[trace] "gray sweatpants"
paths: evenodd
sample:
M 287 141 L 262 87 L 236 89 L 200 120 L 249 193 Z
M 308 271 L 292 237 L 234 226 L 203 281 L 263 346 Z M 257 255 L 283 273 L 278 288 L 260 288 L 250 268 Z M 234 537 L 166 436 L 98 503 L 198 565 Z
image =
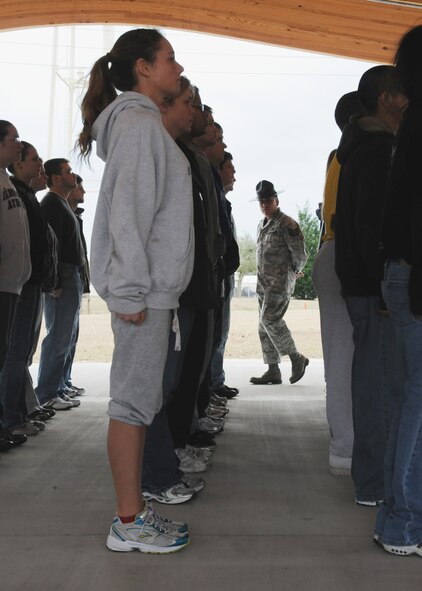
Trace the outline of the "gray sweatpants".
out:
M 162 386 L 164 369 L 167 353 L 171 314 L 170 310 L 146 309 L 146 319 L 140 327 L 121 320 L 116 315 L 112 313 L 112 327 L 114 335 L 114 348 L 110 379 L 110 400 L 108 410 L 108 414 L 111 418 L 128 424 L 142 426 L 151 424 L 156 413 L 160 410 L 162 403 Z
M 353 445 L 353 429 L 351 383 L 352 367 L 354 348 L 352 337 L 352 327 L 344 299 L 341 295 L 341 288 L 339 280 L 335 272 L 335 248 L 334 239 L 324 243 L 315 258 L 312 277 L 319 301 L 321 334 L 326 385 L 326 407 L 327 419 L 330 431 L 330 452 L 336 456 L 345 457 L 351 457 Z

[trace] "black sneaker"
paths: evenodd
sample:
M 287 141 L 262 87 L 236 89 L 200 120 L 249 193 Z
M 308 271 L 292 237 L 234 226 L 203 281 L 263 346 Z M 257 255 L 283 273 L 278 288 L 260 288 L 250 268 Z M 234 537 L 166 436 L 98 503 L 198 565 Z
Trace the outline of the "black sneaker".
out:
M 12 447 L 15 447 L 27 442 L 28 438 L 25 434 L 16 434 L 11 431 L 10 430 L 5 428 L 1 428 L 0 431 L 0 437 L 8 441 L 12 442 Z
M 0 431 L 0 452 L 3 452 L 8 451 L 14 447 L 15 447 L 12 437 L 7 434 L 2 428 Z
M 50 419 L 51 418 L 49 412 L 48 414 L 46 410 L 36 410 L 30 414 L 28 418 L 32 421 L 40 421 L 44 422 Z
M 50 418 L 54 417 L 56 415 L 56 411 L 52 408 L 47 408 L 43 406 L 41 406 L 40 411 L 44 413 L 44 412 L 49 415 Z
M 223 386 L 215 390 L 214 389 L 214 393 L 218 395 L 216 396 L 224 397 L 228 399 L 230 399 L 234 398 L 239 394 L 239 390 L 236 388 L 223 385 Z

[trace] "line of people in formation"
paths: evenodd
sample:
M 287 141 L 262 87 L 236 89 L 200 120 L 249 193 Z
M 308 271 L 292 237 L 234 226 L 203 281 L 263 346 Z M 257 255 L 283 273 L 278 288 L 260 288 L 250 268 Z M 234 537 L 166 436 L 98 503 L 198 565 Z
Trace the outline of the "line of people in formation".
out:
M 179 503 L 188 500 L 205 486 L 203 479 L 191 475 L 207 469 L 215 446 L 214 435 L 223 429 L 227 398 L 235 397 L 238 390 L 225 386 L 222 366 L 233 280 L 239 259 L 232 217 L 225 193 L 233 188 L 234 172 L 231 154 L 225 153 L 222 130 L 212 119 L 212 110 L 203 106 L 198 90 L 186 79 L 169 42 L 155 29 L 139 29 L 122 34 L 110 51 L 95 62 L 81 106 L 84 126 L 77 142 L 82 156 L 88 159 L 94 144 L 105 165 L 93 231 L 90 262 L 93 285 L 110 308 L 115 345 L 110 378 L 108 454 L 116 495 L 116 511 L 107 539 L 107 547 L 113 551 L 174 552 L 189 544 L 189 525 L 160 517 L 150 502 Z M 327 397 L 327 415 L 331 433 L 329 467 L 334 474 L 352 473 L 357 505 L 379 507 L 373 540 L 387 551 L 399 555 L 422 554 L 421 369 L 420 359 L 422 303 L 420 182 L 422 77 L 422 27 L 415 27 L 400 40 L 394 66 L 378 66 L 363 74 L 357 92 L 342 97 L 335 112 L 343 137 L 329 162 L 325 192 L 323 240 L 313 272 L 320 303 Z M 32 145 L 20 142 L 14 125 L 0 120 L 1 241 L 0 294 L 2 449 L 23 443 L 28 426 L 38 429 L 54 412 L 76 406 L 79 389 L 71 384 L 71 364 L 77 339 L 80 299 L 89 276 L 80 218 L 73 205 L 68 195 L 77 191 L 77 180 L 65 158 L 43 163 Z M 44 300 L 47 335 L 42 345 L 38 385 L 34 391 L 28 371 L 39 328 L 40 302 Z M 45 179 L 50 190 L 39 205 L 35 195 Z
M 110 309 L 115 343 L 110 381 L 108 453 L 116 491 L 117 507 L 106 545 L 115 551 L 172 552 L 189 543 L 188 525 L 163 519 L 156 513 L 151 502 L 173 504 L 186 502 L 203 490 L 206 481 L 197 475 L 211 465 L 216 435 L 223 432 L 228 400 L 238 395 L 238 388 L 226 386 L 223 362 L 230 321 L 230 305 L 239 258 L 235 227 L 227 194 L 234 189 L 235 171 L 232 155 L 225 150 L 222 127 L 214 121 L 212 109 L 202 103 L 199 91 L 184 75 L 169 43 L 158 31 L 141 29 L 123 34 L 109 53 L 94 64 L 82 109 L 84 128 L 78 141 L 82 156 L 89 157 L 93 138 L 105 165 L 93 230 L 89 265 L 81 215 L 85 191 L 80 177 L 74 173 L 67 158 L 56 158 L 43 162 L 34 145 L 20 139 L 14 123 L 0 120 L 0 181 L 1 185 L 0 238 L 0 451 L 7 451 L 39 433 L 57 412 L 79 407 L 84 388 L 72 384 L 72 364 L 78 337 L 82 293 L 89 291 L 90 280 Z M 37 386 L 33 385 L 29 369 L 37 346 L 43 314 L 47 334 L 42 341 Z M 48 189 L 39 202 L 35 193 Z
M 393 65 L 374 66 L 362 75 L 357 90 L 341 97 L 335 111 L 335 119 L 342 133 L 338 148 L 329 156 L 322 212 L 322 242 L 314 263 L 313 279 L 319 299 L 327 404 L 327 417 L 330 429 L 329 470 L 336 475 L 351 474 L 355 489 L 355 503 L 360 506 L 378 508 L 373 537 L 375 543 L 388 552 L 399 556 L 422 555 L 422 203 L 420 170 L 422 157 L 422 27 L 418 26 L 406 33 L 399 42 Z
M 32 436 L 45 429 L 45 422 L 54 416 L 56 411 L 79 406 L 80 400 L 76 397 L 85 391 L 73 384 L 71 378 L 72 365 L 78 336 L 80 308 L 82 293 L 89 291 L 89 269 L 82 217 L 85 190 L 80 176 L 73 173 L 66 159 L 54 159 L 43 162 L 34 145 L 20 140 L 16 128 L 11 122 L 0 120 L 1 229 L 0 264 L 1 329 L 0 334 L 0 402 L 1 408 L 0 449 L 4 451 L 26 442 L 28 434 Z M 44 311 L 47 335 L 43 341 L 38 386 L 34 388 L 29 368 L 38 343 Z M 35 194 L 47 188 L 47 192 L 40 203 Z

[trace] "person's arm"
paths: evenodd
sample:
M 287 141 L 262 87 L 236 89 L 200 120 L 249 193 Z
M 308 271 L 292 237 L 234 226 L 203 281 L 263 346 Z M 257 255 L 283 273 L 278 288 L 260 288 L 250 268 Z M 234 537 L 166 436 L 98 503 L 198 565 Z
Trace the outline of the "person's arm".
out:
M 409 283 L 410 308 L 413 314 L 422 319 L 422 169 L 421 165 L 422 159 L 422 128 L 420 132 L 411 136 L 406 156 L 406 171 L 408 175 L 408 184 L 410 195 L 410 211 L 406 213 L 410 216 L 410 225 L 412 256 L 412 266 Z
M 57 258 L 58 262 L 57 273 L 57 284 L 51 294 L 55 297 L 61 297 L 62 293 L 62 281 L 60 265 L 62 254 L 62 246 L 64 238 L 64 212 L 60 201 L 60 197 L 52 196 L 48 196 L 41 201 L 41 208 L 45 219 L 51 227 L 57 239 Z
M 307 260 L 307 256 L 304 241 L 304 237 L 298 223 L 291 219 L 285 229 L 284 237 L 291 256 L 292 264 L 294 270 L 297 274 L 301 272 L 305 265 Z
M 139 323 L 145 304 L 144 299 L 151 289 L 151 280 L 146 249 L 150 231 L 163 195 L 163 187 L 156 169 L 161 158 L 165 158 L 165 148 L 159 123 L 152 118 L 139 116 L 135 110 L 130 113 L 126 112 L 115 122 L 110 143 L 100 197 L 105 203 L 97 210 L 91 255 L 91 271 L 94 281 L 107 285 L 107 302 L 109 309 L 121 315 L 126 320 L 128 316 L 135 315 L 134 322 Z
M 356 213 L 354 234 L 356 238 L 356 245 L 366 275 L 371 282 L 379 285 L 379 293 L 381 293 L 382 263 L 380 252 L 382 218 L 385 204 L 387 183 L 391 164 L 392 146 L 392 141 L 383 140 L 373 143 L 368 143 L 361 155 L 356 170 Z

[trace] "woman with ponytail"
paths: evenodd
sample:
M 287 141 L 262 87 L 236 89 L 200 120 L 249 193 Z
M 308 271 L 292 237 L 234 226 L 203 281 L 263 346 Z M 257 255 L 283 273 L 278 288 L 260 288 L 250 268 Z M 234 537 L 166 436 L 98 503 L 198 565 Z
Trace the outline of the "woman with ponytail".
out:
M 110 378 L 108 453 L 116 493 L 117 509 L 107 540 L 108 549 L 125 552 L 136 549 L 142 552 L 169 553 L 183 548 L 189 541 L 187 524 L 161 519 L 142 497 L 141 478 L 145 431 L 162 404 L 162 382 L 172 311 L 178 307 L 178 299 L 188 284 L 193 266 L 192 213 L 192 185 L 188 161 L 162 125 L 160 107 L 167 98 L 179 94 L 182 67 L 176 62 L 171 44 L 156 30 L 139 29 L 125 32 L 116 42 L 111 51 L 97 61 L 91 71 L 88 89 L 82 103 L 83 128 L 78 141 L 82 157 L 89 158 L 95 140 L 97 154 L 105 163 L 91 242 L 91 281 L 111 312 L 115 345 Z M 172 324 L 177 328 L 177 316 Z

